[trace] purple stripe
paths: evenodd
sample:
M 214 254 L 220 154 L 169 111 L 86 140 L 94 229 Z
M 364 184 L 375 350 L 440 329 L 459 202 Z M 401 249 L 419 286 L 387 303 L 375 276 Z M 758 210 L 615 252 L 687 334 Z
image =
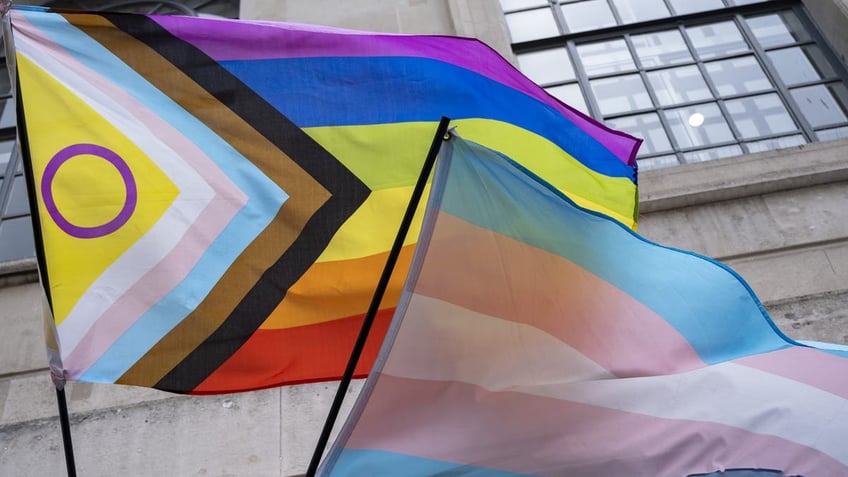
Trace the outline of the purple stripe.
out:
M 230 21 L 214 19 L 202 19 L 167 16 L 153 16 L 155 20 L 175 36 L 196 46 L 217 61 L 305 57 L 337 57 L 404 56 L 427 58 L 444 62 L 469 70 L 517 90 L 553 108 L 603 145 L 624 163 L 633 165 L 640 140 L 622 132 L 611 129 L 556 99 L 527 78 L 489 46 L 476 39 L 433 35 L 420 35 L 372 34 L 339 29 L 308 27 L 303 25 L 267 22 Z

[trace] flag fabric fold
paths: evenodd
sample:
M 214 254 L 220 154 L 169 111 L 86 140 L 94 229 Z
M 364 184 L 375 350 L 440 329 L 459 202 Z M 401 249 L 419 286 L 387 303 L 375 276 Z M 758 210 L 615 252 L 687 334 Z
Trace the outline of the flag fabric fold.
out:
M 582 208 L 522 166 L 499 153 L 456 136 L 442 147 L 418 246 L 396 314 L 374 369 L 319 474 L 332 477 L 469 475 L 504 476 L 623 476 L 682 477 L 692 475 L 757 475 L 756 468 L 766 475 L 848 475 L 848 354 L 839 349 L 819 349 L 790 340 L 777 329 L 747 284 L 729 268 L 704 257 L 650 243 L 608 217 Z
M 554 99 L 480 41 L 453 37 L 393 35 L 278 23 L 130 14 L 54 12 L 35 9 L 12 10 L 11 35 L 20 90 L 21 124 L 25 126 L 27 166 L 34 185 L 45 267 L 42 271 L 52 309 L 58 372 L 70 380 L 141 385 L 182 393 L 219 393 L 338 378 L 341 374 L 439 119 L 447 115 L 471 138 L 516 158 L 581 204 L 635 227 L 636 213 L 635 154 L 639 140 L 611 131 Z M 367 374 L 395 308 L 415 244 L 414 231 L 405 246 L 357 376 Z

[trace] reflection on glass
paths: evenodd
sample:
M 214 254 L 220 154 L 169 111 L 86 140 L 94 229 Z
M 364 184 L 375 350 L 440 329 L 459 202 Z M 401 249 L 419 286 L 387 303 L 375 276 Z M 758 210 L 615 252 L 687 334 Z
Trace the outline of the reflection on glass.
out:
M 748 97 L 730 100 L 725 103 L 729 115 L 743 138 L 752 138 L 798 130 L 797 127 L 780 98 L 775 94 L 767 94 L 758 96 Z
M 12 183 L 11 194 L 8 199 L 3 216 L 7 217 L 25 215 L 29 214 L 29 207 L 25 180 L 23 176 L 17 176 Z
M 700 58 L 704 59 L 727 55 L 740 52 L 748 51 L 748 46 L 737 26 L 731 21 L 721 22 L 696 26 L 686 28 L 687 34 Z
M 719 94 L 725 96 L 760 91 L 772 88 L 772 84 L 765 74 L 761 66 L 753 56 L 745 56 L 745 57 L 723 60 L 707 63 L 705 67 Z
M 817 131 L 816 134 L 819 140 L 821 141 L 838 140 L 836 139 L 848 138 L 848 127 L 841 127 L 830 129 Z
M 515 43 L 559 35 L 559 30 L 555 22 L 552 11 L 547 8 L 538 9 L 508 14 L 505 17 L 509 29 L 512 42 Z
M 546 91 L 564 103 L 588 115 L 589 111 L 583 94 L 578 84 L 575 83 L 546 88 Z
M 616 25 L 616 22 L 606 0 L 591 0 L 561 5 L 562 12 L 569 32 L 578 32 L 582 31 L 593 30 Z
M 726 121 L 715 103 L 703 104 L 664 111 L 664 115 L 679 146 L 683 148 L 707 145 L 733 140 L 733 135 Z M 689 119 L 696 114 L 703 114 L 703 123 L 699 126 L 690 126 Z
M 503 10 L 507 11 L 520 9 L 548 5 L 547 0 L 499 0 Z
M 635 49 L 636 53 L 644 67 L 650 67 L 677 64 L 692 61 L 692 58 L 681 34 L 678 30 L 664 31 L 638 35 L 633 35 L 631 39 Z
M 579 56 L 588 75 L 592 76 L 601 74 L 635 70 L 635 65 L 628 49 L 623 39 L 577 45 L 577 51 Z
M 623 23 L 631 23 L 659 18 L 668 17 L 670 14 L 663 0 L 612 0 L 615 6 Z
M 768 139 L 754 142 L 750 142 L 746 144 L 750 152 L 753 153 L 786 148 L 806 144 L 806 141 L 802 135 L 798 134 L 799 135 L 786 136 L 784 137 Z
M 698 68 L 695 65 L 655 71 L 647 73 L 649 82 L 661 105 L 670 105 L 707 99 L 711 99 L 712 95 Z
M 724 7 L 721 0 L 669 0 L 677 15 L 679 15 L 703 11 L 721 8 Z
M 835 71 L 817 46 L 809 45 L 802 47 L 795 47 L 771 51 L 766 54 L 774 65 L 780 77 L 786 84 L 791 85 L 818 80 L 835 75 Z
M 647 155 L 654 153 L 667 151 L 671 150 L 670 142 L 666 133 L 656 113 L 643 114 L 618 118 L 607 120 L 605 122 L 609 127 L 626 132 L 644 141 L 640 147 L 638 156 Z
M 713 160 L 741 155 L 743 152 L 740 146 L 736 145 L 728 145 L 730 146 L 725 146 L 688 152 L 683 154 L 684 160 L 687 163 L 692 163 Z
M 4 244 L 0 249 L 0 262 L 16 260 L 33 257 L 35 255 L 31 221 L 29 216 L 0 221 L 0 244 Z
M 639 159 L 637 161 L 638 171 L 642 172 L 680 165 L 676 155 L 665 155 L 663 156 L 658 156 L 649 158 Z
M 557 48 L 516 55 L 520 70 L 532 80 L 539 84 L 543 84 L 574 79 L 575 76 L 568 52 L 564 47 Z
M 808 41 L 810 38 L 809 34 L 794 13 L 788 10 L 786 11 L 746 18 L 746 22 L 757 40 L 764 48 L 804 41 Z
M 819 127 L 842 122 L 848 120 L 848 89 L 841 83 L 831 83 L 824 85 L 818 85 L 791 90 L 792 95 L 808 122 L 814 127 Z
M 649 108 L 653 106 L 641 77 L 636 74 L 589 81 L 591 88 L 602 114 L 607 115 Z

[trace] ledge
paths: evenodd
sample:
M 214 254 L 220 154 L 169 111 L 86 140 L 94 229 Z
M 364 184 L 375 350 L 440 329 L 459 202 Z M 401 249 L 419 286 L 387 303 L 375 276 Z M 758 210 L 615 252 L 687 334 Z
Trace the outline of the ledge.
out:
M 38 281 L 37 262 L 35 258 L 29 258 L 8 262 L 0 262 L 0 288 L 14 286 L 29 283 L 33 283 Z

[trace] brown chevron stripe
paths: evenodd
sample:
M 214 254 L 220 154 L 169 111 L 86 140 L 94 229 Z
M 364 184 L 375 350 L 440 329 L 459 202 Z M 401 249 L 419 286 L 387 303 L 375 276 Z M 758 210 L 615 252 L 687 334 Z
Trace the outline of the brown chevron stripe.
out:
M 294 241 L 315 211 L 328 200 L 330 194 L 286 154 L 177 68 L 153 50 L 117 28 L 103 17 L 91 15 L 66 15 L 67 19 L 106 47 L 186 110 L 198 118 L 257 166 L 265 174 L 290 195 L 275 219 L 263 233 L 246 248 L 205 299 L 194 311 L 121 377 L 119 383 L 146 386 L 153 386 L 214 332 L 256 283 L 262 275 Z

